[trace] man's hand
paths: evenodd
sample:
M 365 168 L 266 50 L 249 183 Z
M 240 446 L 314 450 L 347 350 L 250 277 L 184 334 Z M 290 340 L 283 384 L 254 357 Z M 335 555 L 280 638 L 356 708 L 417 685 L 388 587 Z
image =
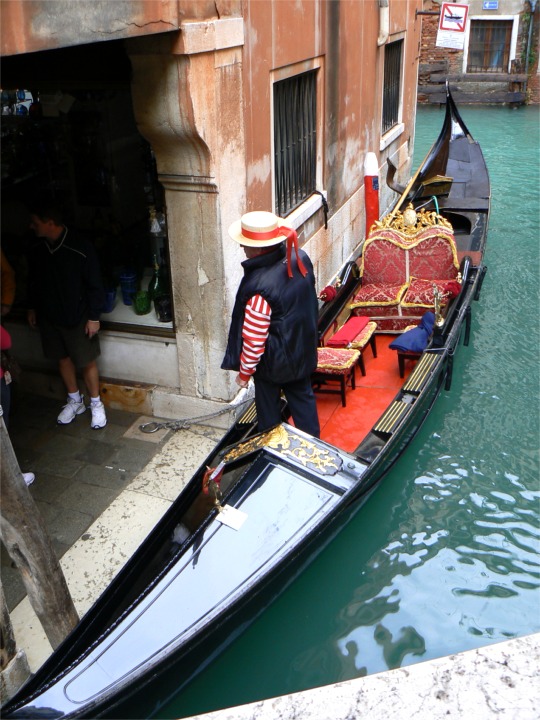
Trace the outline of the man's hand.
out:
M 249 383 L 249 379 L 247 380 L 242 379 L 238 373 L 235 380 L 237 385 L 242 388 L 246 388 L 247 387 Z
M 31 309 L 27 311 L 27 319 L 29 324 L 32 329 L 35 329 L 37 326 L 36 314 L 35 310 Z
M 89 338 L 91 338 L 99 332 L 100 326 L 100 321 L 88 320 L 86 324 L 85 331 Z

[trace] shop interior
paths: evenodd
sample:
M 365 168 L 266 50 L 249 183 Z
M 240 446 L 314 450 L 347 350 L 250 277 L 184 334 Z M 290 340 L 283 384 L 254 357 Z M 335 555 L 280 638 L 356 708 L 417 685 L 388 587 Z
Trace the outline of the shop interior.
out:
M 164 191 L 159 182 L 152 148 L 138 131 L 133 111 L 131 95 L 131 66 L 121 40 L 3 58 L 1 70 L 1 214 L 2 249 L 16 272 L 17 292 L 11 319 L 24 316 L 26 288 L 26 251 L 35 238 L 28 226 L 28 201 L 43 194 L 53 198 L 63 211 L 66 225 L 88 236 L 94 244 L 99 258 L 107 297 L 101 318 L 103 328 L 155 335 L 173 336 L 173 318 Z

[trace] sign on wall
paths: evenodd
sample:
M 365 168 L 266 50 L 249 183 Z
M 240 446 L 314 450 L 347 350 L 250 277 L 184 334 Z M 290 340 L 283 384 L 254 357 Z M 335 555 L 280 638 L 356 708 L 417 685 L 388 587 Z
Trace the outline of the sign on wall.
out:
M 469 6 L 465 4 L 446 2 L 441 4 L 441 9 L 436 44 L 437 47 L 444 47 L 454 49 L 463 50 L 464 46 L 466 26 Z

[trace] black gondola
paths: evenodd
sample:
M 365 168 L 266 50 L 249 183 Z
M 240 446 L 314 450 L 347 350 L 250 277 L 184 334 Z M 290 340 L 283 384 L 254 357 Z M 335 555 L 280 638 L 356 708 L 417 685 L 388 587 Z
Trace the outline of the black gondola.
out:
M 285 422 L 267 433 L 257 434 L 254 407 L 248 408 L 205 461 L 158 524 L 65 641 L 2 710 L 5 718 L 40 717 L 114 717 L 116 707 L 129 698 L 148 697 L 153 681 L 171 675 L 177 690 L 191 679 L 259 614 L 330 540 L 367 499 L 424 421 L 443 385 L 449 388 L 453 358 L 463 330 L 465 344 L 469 340 L 471 304 L 478 297 L 485 270 L 483 263 L 490 204 L 490 186 L 483 154 L 464 124 L 447 89 L 446 113 L 441 133 L 414 178 L 409 183 L 391 214 L 394 218 L 407 204 L 416 210 L 431 202 L 438 218 L 451 223 L 461 263 L 461 287 L 439 317 L 432 336 L 411 374 L 402 381 L 381 417 L 361 436 L 352 452 L 298 431 Z M 336 297 L 321 307 L 320 322 L 321 336 L 343 316 L 359 284 L 358 262 L 350 262 L 335 283 Z M 207 467 L 215 469 L 211 478 Z

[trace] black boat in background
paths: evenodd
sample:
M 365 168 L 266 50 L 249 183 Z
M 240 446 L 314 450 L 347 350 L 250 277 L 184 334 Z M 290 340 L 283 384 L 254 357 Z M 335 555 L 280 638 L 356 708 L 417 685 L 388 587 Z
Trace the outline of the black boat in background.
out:
M 345 447 L 329 439 L 316 439 L 285 423 L 258 435 L 254 405 L 246 410 L 195 474 L 158 524 L 70 635 L 2 711 L 5 718 L 115 717 L 115 708 L 128 698 L 148 697 L 153 681 L 166 675 L 175 678 L 175 688 L 181 688 L 245 628 L 317 554 L 365 502 L 424 421 L 442 387 L 450 387 L 453 357 L 463 332 L 465 345 L 469 341 L 471 305 L 478 298 L 485 270 L 483 260 L 490 206 L 489 180 L 481 149 L 469 134 L 448 91 L 442 132 L 414 177 L 404 189 L 393 211 L 376 226 L 379 233 L 403 226 L 406 210 L 427 219 L 432 227 L 453 231 L 460 282 L 446 305 L 435 304 L 435 327 L 427 345 L 415 359 L 414 369 L 401 379 L 394 361 L 388 399 L 384 411 L 368 426 L 354 422 Z M 344 268 L 334 283 L 335 297 L 321 307 L 319 328 L 322 340 L 351 316 L 361 283 L 362 254 Z M 383 331 L 378 335 L 379 351 L 373 367 L 386 356 L 396 358 Z M 344 416 L 355 411 L 353 401 L 331 412 Z

